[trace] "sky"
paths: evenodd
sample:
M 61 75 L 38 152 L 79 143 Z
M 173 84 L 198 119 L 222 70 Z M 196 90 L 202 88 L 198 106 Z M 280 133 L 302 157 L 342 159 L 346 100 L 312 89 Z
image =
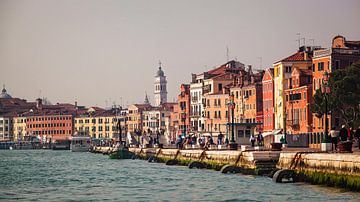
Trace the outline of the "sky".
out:
M 350 40 L 360 40 L 360 1 L 356 0 L 335 1 L 331 0 L 304 1 L 256 0 L 243 1 L 237 0 L 183 0 L 179 1 L 157 0 L 130 0 L 126 1 L 96 0 L 0 0 L 0 84 L 5 85 L 9 94 L 32 101 L 39 97 L 45 97 L 53 103 L 73 103 L 77 101 L 79 105 L 106 107 L 115 104 L 128 105 L 134 103 L 143 103 L 146 91 L 150 100 L 154 104 L 154 77 L 160 61 L 168 81 L 168 101 L 176 101 L 181 83 L 190 83 L 192 73 L 200 73 L 219 66 L 227 62 L 227 58 L 237 60 L 256 69 L 271 67 L 273 63 L 296 52 L 298 48 L 298 40 L 300 32 L 301 45 L 318 45 L 329 48 L 333 37 L 339 34 Z

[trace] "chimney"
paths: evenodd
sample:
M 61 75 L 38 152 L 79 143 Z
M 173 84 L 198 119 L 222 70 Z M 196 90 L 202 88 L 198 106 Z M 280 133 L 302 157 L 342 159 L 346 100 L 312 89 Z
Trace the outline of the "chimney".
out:
M 77 108 L 77 101 L 75 101 L 75 108 Z
M 41 110 L 42 108 L 42 100 L 43 99 L 39 98 L 37 99 L 36 100 L 36 108 Z

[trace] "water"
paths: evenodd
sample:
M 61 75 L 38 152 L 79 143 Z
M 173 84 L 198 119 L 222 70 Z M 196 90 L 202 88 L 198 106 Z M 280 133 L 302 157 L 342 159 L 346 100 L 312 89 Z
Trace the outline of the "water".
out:
M 110 160 L 107 156 L 89 153 L 73 153 L 69 151 L 34 150 L 0 150 L 0 201 L 124 201 L 246 201 L 360 201 L 360 193 L 345 192 L 339 189 L 297 183 L 293 184 L 277 184 L 272 182 L 270 178 L 257 176 L 235 175 L 231 174 L 225 175 L 217 171 L 192 169 L 179 166 L 171 166 L 139 160 Z

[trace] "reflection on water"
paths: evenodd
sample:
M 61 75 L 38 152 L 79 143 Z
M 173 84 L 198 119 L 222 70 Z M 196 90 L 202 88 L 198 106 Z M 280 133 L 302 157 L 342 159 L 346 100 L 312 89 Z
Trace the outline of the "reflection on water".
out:
M 106 156 L 88 153 L 73 153 L 69 151 L 22 150 L 0 150 L 0 201 L 10 201 L 14 200 L 27 201 L 97 201 L 101 200 L 120 201 L 189 201 L 193 200 L 200 201 L 331 201 L 360 201 L 360 193 L 345 192 L 339 189 L 310 185 L 301 183 L 289 184 L 277 184 L 272 182 L 270 178 L 257 176 L 233 175 L 224 175 L 217 171 L 190 169 L 179 166 L 170 166 L 138 160 L 111 160 Z

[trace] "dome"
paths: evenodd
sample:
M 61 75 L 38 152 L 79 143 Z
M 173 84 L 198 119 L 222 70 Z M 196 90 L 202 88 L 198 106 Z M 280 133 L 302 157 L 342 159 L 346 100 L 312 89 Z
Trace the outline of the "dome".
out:
M 164 73 L 161 69 L 161 67 L 159 67 L 159 69 L 156 74 L 157 78 L 158 77 L 162 76 L 163 78 L 164 74 Z
M 8 99 L 13 98 L 8 94 L 7 93 L 7 92 L 5 88 L 6 87 L 4 87 L 1 94 L 0 93 L 0 98 L 3 98 Z

